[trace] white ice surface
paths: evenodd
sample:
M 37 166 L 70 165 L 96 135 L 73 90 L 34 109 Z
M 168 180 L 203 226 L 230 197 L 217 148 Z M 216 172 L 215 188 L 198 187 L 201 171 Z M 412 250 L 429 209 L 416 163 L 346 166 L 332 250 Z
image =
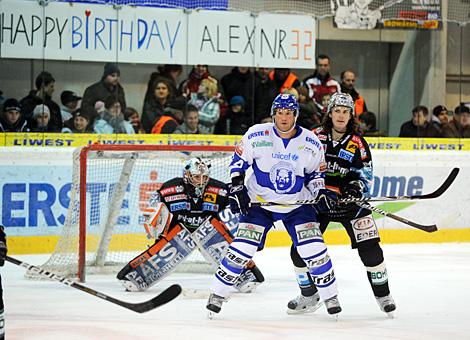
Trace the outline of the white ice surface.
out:
M 321 340 L 352 339 L 470 339 L 470 243 L 456 244 L 408 245 L 383 245 L 392 293 L 397 305 L 394 319 L 389 319 L 378 307 L 373 296 L 363 267 L 355 251 L 346 246 L 329 246 L 338 281 L 343 310 L 337 322 L 327 314 L 324 307 L 312 314 L 296 315 L 286 315 L 286 305 L 288 300 L 296 296 L 298 292 L 290 262 L 288 248 L 268 248 L 254 257 L 266 278 L 266 282 L 253 294 L 234 294 L 214 320 L 208 320 L 205 308 L 206 298 L 198 298 L 181 296 L 168 304 L 144 314 L 138 314 L 56 282 L 32 281 L 23 279 L 24 269 L 8 263 L 1 270 L 6 308 L 6 339 L 67 339 L 156 339 L 160 340 L 175 339 L 316 339 Z M 112 276 L 89 277 L 87 285 L 115 297 L 134 302 L 150 299 L 172 283 L 178 283 L 187 289 L 199 289 L 204 293 L 209 285 L 212 276 L 197 274 L 174 274 L 144 293 L 126 293 Z M 44 256 L 16 256 L 33 264 L 41 264 Z

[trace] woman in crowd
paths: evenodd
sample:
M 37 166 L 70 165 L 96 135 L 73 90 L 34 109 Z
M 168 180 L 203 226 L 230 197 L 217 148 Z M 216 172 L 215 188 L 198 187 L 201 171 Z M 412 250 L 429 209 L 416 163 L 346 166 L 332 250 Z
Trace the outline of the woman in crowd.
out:
M 169 82 L 163 78 L 157 78 L 154 82 L 152 87 L 152 91 L 149 92 L 144 101 L 141 123 L 146 133 L 150 133 L 151 130 L 154 125 L 160 118 L 163 114 L 164 109 L 167 107 L 170 100 L 174 95 L 171 91 L 171 87 Z
M 124 119 L 124 116 L 121 110 L 121 105 L 117 97 L 113 96 L 109 96 L 105 101 L 105 110 L 103 114 L 102 118 L 97 119 L 94 124 L 94 129 L 95 133 L 102 134 L 135 134 L 134 130 L 132 126 L 129 122 Z
M 199 114 L 200 134 L 213 134 L 214 132 L 215 126 L 220 116 L 220 105 L 218 100 L 219 98 L 217 82 L 214 78 L 210 77 L 202 80 L 198 89 L 198 92 L 191 95 L 190 104 L 194 105 L 199 110 Z

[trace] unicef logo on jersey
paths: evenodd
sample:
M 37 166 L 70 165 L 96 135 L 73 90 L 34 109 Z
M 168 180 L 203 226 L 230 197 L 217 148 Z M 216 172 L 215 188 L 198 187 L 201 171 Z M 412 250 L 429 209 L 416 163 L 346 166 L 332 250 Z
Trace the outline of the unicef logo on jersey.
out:
M 289 191 L 294 187 L 296 180 L 295 172 L 293 167 L 290 163 L 284 162 L 279 162 L 271 168 L 269 176 L 270 176 L 270 180 L 274 187 L 276 193 L 281 194 L 285 193 Z

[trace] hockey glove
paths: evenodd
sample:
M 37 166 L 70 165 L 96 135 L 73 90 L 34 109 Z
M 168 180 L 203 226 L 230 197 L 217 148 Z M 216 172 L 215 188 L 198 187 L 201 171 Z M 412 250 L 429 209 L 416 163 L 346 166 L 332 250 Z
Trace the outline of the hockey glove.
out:
M 0 266 L 3 266 L 5 261 L 5 258 L 7 254 L 7 250 L 5 234 L 3 228 L 4 227 L 0 225 Z
M 363 196 L 363 190 L 364 184 L 360 181 L 351 181 L 351 182 L 347 184 L 344 188 L 343 192 L 345 197 L 350 198 L 362 198 Z
M 231 211 L 235 214 L 240 213 L 243 215 L 247 215 L 249 206 L 250 199 L 248 195 L 247 189 L 244 184 L 244 176 L 238 176 L 233 178 L 232 179 L 232 183 L 229 187 L 229 202 Z
M 314 206 L 316 209 L 318 213 L 322 213 L 324 214 L 336 208 L 338 204 L 338 198 L 335 192 L 332 191 L 327 189 L 320 189 L 317 196 L 317 202 Z

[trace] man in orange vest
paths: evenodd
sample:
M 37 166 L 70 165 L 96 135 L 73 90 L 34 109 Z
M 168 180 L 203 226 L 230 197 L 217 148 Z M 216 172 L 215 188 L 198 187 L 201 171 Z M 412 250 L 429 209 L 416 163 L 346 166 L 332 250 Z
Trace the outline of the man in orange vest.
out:
M 354 101 L 355 105 L 355 114 L 357 118 L 364 112 L 368 111 L 366 104 L 363 97 L 358 93 L 354 87 L 356 77 L 355 73 L 351 70 L 346 70 L 341 73 L 341 92 L 344 93 L 350 94 Z
M 186 105 L 186 99 L 182 96 L 173 99 L 164 110 L 162 116 L 156 122 L 152 128 L 151 131 L 152 134 L 169 134 L 173 133 L 176 129 L 183 121 L 183 112 Z
M 296 75 L 287 68 L 276 68 L 269 73 L 269 78 L 275 82 L 280 94 L 285 92 L 283 91 L 292 88 L 297 88 L 300 84 L 300 83 Z

